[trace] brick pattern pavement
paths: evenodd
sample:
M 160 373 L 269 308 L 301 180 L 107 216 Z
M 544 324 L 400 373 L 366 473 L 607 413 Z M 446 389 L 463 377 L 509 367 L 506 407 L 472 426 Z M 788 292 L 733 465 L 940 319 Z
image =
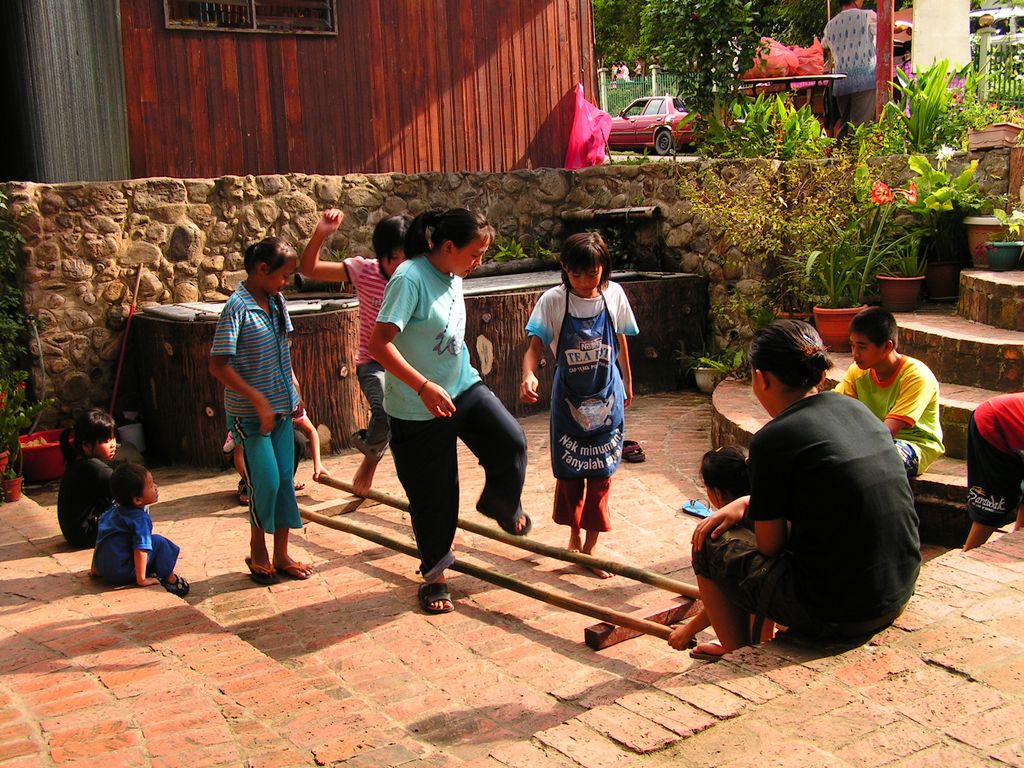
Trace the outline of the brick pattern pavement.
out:
M 979 551 L 941 555 L 926 566 L 915 601 L 897 624 L 861 648 L 818 651 L 777 641 L 712 664 L 697 662 L 652 638 L 638 638 L 595 654 L 581 643 L 590 620 L 456 574 L 451 581 L 458 612 L 431 618 L 416 611 L 414 560 L 312 523 L 294 537 L 295 552 L 317 565 L 313 579 L 258 588 L 243 573 L 247 534 L 244 511 L 232 503 L 232 475 L 168 468 L 156 470 L 162 502 L 153 509 L 156 530 L 182 545 L 181 571 L 194 585 L 184 602 L 157 588 L 108 590 L 85 576 L 90 553 L 66 550 L 53 517 L 55 485 L 33 493 L 36 500 L 0 506 L 0 676 L 0 767 L 28 765 L 225 766 L 568 766 L 788 764 L 854 766 L 1024 764 L 1024 748 L 1015 726 L 1024 707 L 1024 638 L 1020 618 L 1024 536 L 1003 536 Z M 690 580 L 688 545 L 694 521 L 678 512 L 681 501 L 702 494 L 695 482 L 697 461 L 709 444 L 709 400 L 688 394 L 640 397 L 626 417 L 630 437 L 642 441 L 649 461 L 620 468 L 613 490 L 613 530 L 600 539 L 604 555 Z M 662 606 L 668 596 L 619 577 L 601 582 L 580 569 L 461 532 L 456 555 L 623 611 Z M 550 523 L 551 486 L 545 418 L 524 420 L 531 448 L 526 507 L 534 516 L 537 539 L 563 546 L 568 533 Z M 354 519 L 409 537 L 402 514 L 375 507 L 350 513 Z M 470 508 L 481 479 L 469 456 L 463 463 L 464 508 Z M 328 468 L 339 477 L 351 476 L 358 456 L 329 457 Z M 378 472 L 381 491 L 401 493 L 387 458 Z M 303 494 L 303 504 L 331 499 L 331 490 L 317 485 Z

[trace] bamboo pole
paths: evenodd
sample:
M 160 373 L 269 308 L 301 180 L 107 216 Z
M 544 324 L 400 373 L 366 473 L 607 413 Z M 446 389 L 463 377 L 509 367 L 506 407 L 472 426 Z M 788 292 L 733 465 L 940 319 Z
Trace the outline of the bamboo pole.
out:
M 574 552 L 518 536 L 514 536 L 499 530 L 470 521 L 459 519 L 458 528 L 541 555 L 600 569 L 687 597 L 699 598 L 699 592 L 696 586 L 667 577 L 645 569 L 599 558 L 579 552 Z M 408 513 L 408 503 L 402 499 L 370 489 L 365 497 Z M 319 482 L 333 488 L 357 495 L 351 485 L 336 478 L 321 474 Z
M 509 576 L 497 573 L 475 565 L 457 560 L 450 568 L 455 571 L 469 575 L 503 588 L 511 590 L 537 600 L 609 623 L 667 640 L 671 632 L 669 627 L 578 599 L 562 593 L 549 590 L 529 584 Z M 301 515 L 304 519 L 351 534 L 418 559 L 419 555 L 416 547 L 344 518 L 332 518 L 300 507 Z

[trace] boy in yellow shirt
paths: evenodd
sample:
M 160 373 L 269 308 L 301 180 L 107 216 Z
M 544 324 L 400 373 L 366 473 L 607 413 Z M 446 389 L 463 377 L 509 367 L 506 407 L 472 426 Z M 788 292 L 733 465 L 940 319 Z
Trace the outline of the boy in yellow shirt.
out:
M 850 324 L 850 336 L 854 362 L 834 391 L 855 398 L 866 405 L 890 430 L 909 478 L 923 473 L 931 463 L 945 452 L 939 418 L 938 382 L 928 367 L 920 361 L 897 351 L 898 328 L 892 313 L 878 307 L 871 307 L 859 313 Z

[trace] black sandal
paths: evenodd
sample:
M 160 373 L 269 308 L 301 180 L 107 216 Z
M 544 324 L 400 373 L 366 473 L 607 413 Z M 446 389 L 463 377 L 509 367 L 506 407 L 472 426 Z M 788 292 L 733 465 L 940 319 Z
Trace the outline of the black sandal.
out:
M 446 583 L 440 582 L 421 584 L 418 590 L 418 596 L 420 605 L 424 612 L 431 614 L 443 614 L 451 612 L 455 610 L 451 595 L 447 587 Z M 448 604 L 440 609 L 434 607 L 431 604 L 440 602 Z
M 632 463 L 641 463 L 645 461 L 646 457 L 644 450 L 637 441 L 629 440 L 624 440 L 622 455 L 623 460 Z
M 171 582 L 166 579 L 160 578 L 159 581 L 165 590 L 174 595 L 183 598 L 189 593 L 190 587 L 190 583 L 183 577 L 177 574 L 175 582 Z

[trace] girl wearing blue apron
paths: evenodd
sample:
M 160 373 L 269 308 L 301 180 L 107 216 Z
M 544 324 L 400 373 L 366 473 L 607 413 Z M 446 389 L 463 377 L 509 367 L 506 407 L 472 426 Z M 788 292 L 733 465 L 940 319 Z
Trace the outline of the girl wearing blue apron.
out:
M 553 518 L 556 523 L 570 526 L 569 549 L 592 555 L 600 533 L 611 529 L 608 505 L 611 477 L 622 459 L 624 411 L 633 397 L 626 336 L 638 333 L 632 310 L 620 286 L 609 281 L 610 260 L 605 243 L 598 233 L 581 233 L 567 239 L 562 254 L 563 285 L 544 292 L 526 325 L 530 343 L 524 358 L 520 396 L 524 402 L 533 403 L 539 400 L 537 372 L 545 344 L 553 350 L 556 360 L 551 400 L 551 461 L 556 483 Z M 594 568 L 596 574 L 605 579 L 612 574 Z

